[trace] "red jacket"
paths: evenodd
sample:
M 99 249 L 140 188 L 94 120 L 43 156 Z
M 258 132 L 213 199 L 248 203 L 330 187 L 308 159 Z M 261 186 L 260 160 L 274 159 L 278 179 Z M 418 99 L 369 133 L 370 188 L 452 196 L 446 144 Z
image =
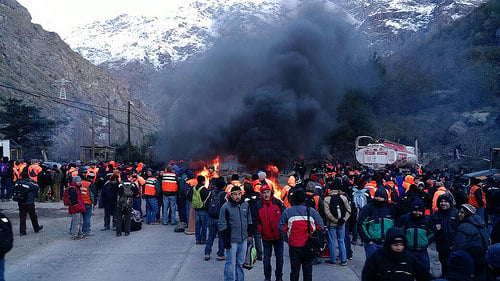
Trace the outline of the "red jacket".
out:
M 279 224 L 279 229 L 289 246 L 300 247 L 304 246 L 309 236 L 308 231 L 308 227 L 306 206 L 303 204 L 299 205 L 294 205 L 284 211 L 280 219 Z M 310 211 L 310 215 L 309 228 L 311 233 L 316 229 L 323 230 L 324 226 L 323 221 L 317 211 L 312 208 L 307 207 Z
M 279 200 L 273 197 L 269 200 L 264 200 L 261 196 L 260 201 L 256 202 L 257 216 L 257 231 L 262 234 L 262 239 L 266 241 L 272 241 L 281 239 L 279 230 L 278 225 L 280 218 L 285 208 L 284 204 Z

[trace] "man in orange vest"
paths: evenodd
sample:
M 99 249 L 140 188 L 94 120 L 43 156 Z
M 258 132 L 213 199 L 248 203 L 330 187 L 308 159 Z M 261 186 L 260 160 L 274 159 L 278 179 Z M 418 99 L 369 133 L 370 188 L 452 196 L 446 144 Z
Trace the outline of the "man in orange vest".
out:
M 39 162 L 34 161 L 28 168 L 28 174 L 31 179 L 36 182 L 38 181 L 37 177 L 38 175 L 42 170 L 42 169 L 38 163 Z
M 85 179 L 81 181 L 81 185 L 79 187 L 80 191 L 85 207 L 85 211 L 82 215 L 83 219 L 82 232 L 84 236 L 90 235 L 91 227 L 92 206 L 95 201 L 96 195 L 95 185 L 92 183 L 95 177 L 91 172 Z
M 163 175 L 161 181 L 161 185 L 163 196 L 163 225 L 168 225 L 169 222 L 168 213 L 169 208 L 171 212 L 170 217 L 170 223 L 173 225 L 177 225 L 176 216 L 176 200 L 179 188 L 178 184 L 178 180 L 172 166 L 168 165 L 166 168 L 166 172 Z
M 156 196 L 160 190 L 159 185 L 157 179 L 153 175 L 151 169 L 148 169 L 146 173 L 147 178 L 145 181 L 143 196 L 146 201 L 146 224 L 158 224 L 156 221 L 156 217 L 158 210 L 158 202 Z
M 483 193 L 483 188 L 484 184 L 481 180 L 477 179 L 475 181 L 475 185 L 472 186 L 469 192 L 468 197 L 468 203 L 476 208 L 476 214 L 479 215 L 484 221 L 484 213 L 486 205 L 486 197 L 484 191 Z

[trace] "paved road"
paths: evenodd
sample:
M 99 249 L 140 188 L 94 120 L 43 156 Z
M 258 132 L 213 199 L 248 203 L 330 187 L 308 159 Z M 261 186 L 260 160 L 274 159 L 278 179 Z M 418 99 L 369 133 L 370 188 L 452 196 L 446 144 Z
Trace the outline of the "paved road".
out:
M 13 221 L 15 237 L 14 249 L 6 255 L 6 281 L 23 280 L 105 280 L 109 281 L 116 280 L 124 281 L 153 280 L 183 281 L 190 280 L 210 281 L 223 279 L 224 262 L 215 260 L 216 254 L 213 252 L 211 261 L 204 261 L 204 245 L 195 245 L 194 236 L 173 232 L 173 226 L 153 225 L 143 225 L 143 229 L 128 236 L 116 237 L 113 231 L 99 231 L 103 224 L 103 209 L 94 210 L 92 221 L 92 236 L 80 241 L 71 241 L 68 231 L 70 219 L 66 208 L 60 203 L 41 203 L 36 205 L 40 223 L 44 225 L 44 229 L 38 234 L 34 234 L 28 218 L 28 236 L 18 236 L 18 223 L 17 202 L 0 202 L 0 209 Z M 345 267 L 331 265 L 324 263 L 313 267 L 313 280 L 343 281 L 360 280 L 359 276 L 364 262 L 364 253 L 361 246 L 352 246 L 355 252 L 353 260 Z M 254 269 L 245 271 L 246 280 L 264 280 L 262 263 L 258 262 Z M 284 280 L 288 280 L 290 269 L 287 246 L 285 246 Z

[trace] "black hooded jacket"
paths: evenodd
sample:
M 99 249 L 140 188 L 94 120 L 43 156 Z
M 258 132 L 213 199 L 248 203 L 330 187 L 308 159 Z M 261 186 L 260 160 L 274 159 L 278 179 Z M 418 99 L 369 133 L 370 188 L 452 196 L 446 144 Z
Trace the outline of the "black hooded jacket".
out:
M 438 206 L 438 210 L 431 215 L 431 219 L 437 229 L 435 238 L 436 246 L 436 250 L 439 252 L 447 251 L 451 251 L 454 241 L 455 234 L 458 228 L 458 210 L 454 207 L 452 198 L 448 193 L 444 193 L 437 198 Z M 447 198 L 450 203 L 450 208 L 447 210 L 442 210 L 439 203 L 443 198 Z
M 415 280 L 420 281 L 431 280 L 432 277 L 423 264 L 412 254 L 405 249 L 403 252 L 399 253 L 392 251 L 391 244 L 395 237 L 402 237 L 406 246 L 406 239 L 403 232 L 400 228 L 395 227 L 388 230 L 386 235 L 386 239 L 384 243 L 383 248 L 378 250 L 374 253 L 366 260 L 362 273 L 361 281 L 413 281 Z

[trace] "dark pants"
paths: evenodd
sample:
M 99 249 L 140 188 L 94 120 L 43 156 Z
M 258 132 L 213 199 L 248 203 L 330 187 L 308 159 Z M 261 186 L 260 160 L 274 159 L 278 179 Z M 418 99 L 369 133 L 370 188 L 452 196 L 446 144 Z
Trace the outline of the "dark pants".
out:
M 439 260 L 441 264 L 441 275 L 443 275 L 447 273 L 447 271 L 448 273 L 447 260 L 451 253 L 451 249 L 447 250 L 442 250 L 438 251 L 438 254 Z
M 130 233 L 131 223 L 131 210 L 129 209 L 122 210 L 120 207 L 117 207 L 115 213 L 116 229 L 116 233 L 120 235 L 122 231 L 128 234 Z
M 289 253 L 291 270 L 290 275 L 290 281 L 298 281 L 301 267 L 303 272 L 303 281 L 312 281 L 312 257 L 308 257 L 305 253 L 304 247 L 299 247 L 289 246 Z
M 263 244 L 263 262 L 265 279 L 271 279 L 272 271 L 271 259 L 272 255 L 273 247 L 276 259 L 276 263 L 275 274 L 276 280 L 282 280 L 283 258 L 283 240 L 279 240 L 275 240 L 271 241 L 262 240 Z
M 27 214 L 29 214 L 32 225 L 35 232 L 38 232 L 40 227 L 38 221 L 37 216 L 35 210 L 35 204 L 25 205 L 18 204 L 19 208 L 20 226 L 20 234 L 26 234 L 26 222 Z
M 187 217 L 188 215 L 186 211 L 186 198 L 182 196 L 178 196 L 177 199 L 177 209 L 179 217 L 179 221 L 187 224 L 188 223 L 188 219 Z
M 11 199 L 12 195 L 12 182 L 11 178 L 5 177 L 1 177 L 0 180 L 1 191 L 0 198 L 3 199 Z
M 113 224 L 112 224 L 114 228 L 115 224 L 115 219 L 114 212 L 115 214 L 115 209 L 106 209 L 105 207 L 104 212 L 104 228 L 106 229 L 110 229 L 111 216 L 112 217 L 113 215 L 113 221 L 112 219 Z

